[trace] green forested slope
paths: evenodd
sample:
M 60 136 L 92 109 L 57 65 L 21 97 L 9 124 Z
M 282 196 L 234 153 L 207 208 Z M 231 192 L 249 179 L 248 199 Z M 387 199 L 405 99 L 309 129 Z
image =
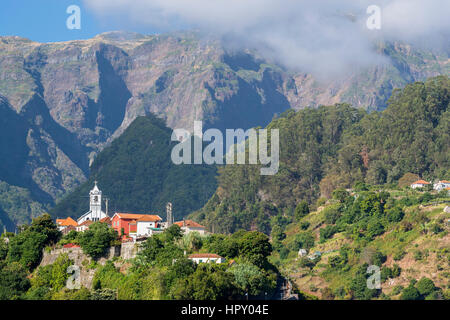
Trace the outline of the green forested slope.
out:
M 156 35 L 144 35 L 120 31 L 104 33 L 90 39 L 50 43 L 39 43 L 15 36 L 0 37 L 0 117 L 0 185 L 0 224 L 12 231 L 17 225 L 30 222 L 32 218 L 44 212 L 83 183 L 89 175 L 89 165 L 103 148 L 122 133 L 136 117 L 152 112 L 165 119 L 170 128 L 191 128 L 194 119 L 202 119 L 206 128 L 249 128 L 253 126 L 266 126 L 274 116 L 290 108 L 295 110 L 337 103 L 348 103 L 355 107 L 371 110 L 383 110 L 392 91 L 415 81 L 423 81 L 430 77 L 450 74 L 449 51 L 447 47 L 427 49 L 405 43 L 382 41 L 377 44 L 377 51 L 388 63 L 355 70 L 343 76 L 322 81 L 312 74 L 286 69 L 267 60 L 251 49 L 240 52 L 229 51 L 219 38 L 204 38 L 197 32 L 188 31 Z
M 54 217 L 62 217 L 71 216 L 76 218 L 88 210 L 89 201 L 88 194 L 96 179 L 104 197 L 110 198 L 109 207 L 110 213 L 115 210 L 123 212 L 148 213 L 160 214 L 164 218 L 166 203 L 170 201 L 173 205 L 173 211 L 176 218 L 180 218 L 188 213 L 198 209 L 210 198 L 216 186 L 216 168 L 212 166 L 191 166 L 185 165 L 177 166 L 173 164 L 170 157 L 172 148 L 177 142 L 171 142 L 172 130 L 166 127 L 163 120 L 150 116 L 137 118 L 121 136 L 99 154 L 91 167 L 90 179 L 50 210 Z
M 278 128 L 280 132 L 280 170 L 276 176 L 260 176 L 258 167 L 238 165 L 221 168 L 218 190 L 204 208 L 193 215 L 197 219 L 201 220 L 216 231 L 225 232 L 233 232 L 240 228 L 250 229 L 255 228 L 265 232 L 270 232 L 270 217 L 280 213 L 292 216 L 295 208 L 303 200 L 313 203 L 320 195 L 327 197 L 338 187 L 349 187 L 360 181 L 375 185 L 397 182 L 404 174 L 410 172 L 427 179 L 449 179 L 450 169 L 450 141 L 449 136 L 450 112 L 448 108 L 450 98 L 448 77 L 436 77 L 423 82 L 417 82 L 394 92 L 385 111 L 369 113 L 355 109 L 347 105 L 323 106 L 314 110 L 308 109 L 297 112 L 289 111 L 270 123 L 269 129 Z

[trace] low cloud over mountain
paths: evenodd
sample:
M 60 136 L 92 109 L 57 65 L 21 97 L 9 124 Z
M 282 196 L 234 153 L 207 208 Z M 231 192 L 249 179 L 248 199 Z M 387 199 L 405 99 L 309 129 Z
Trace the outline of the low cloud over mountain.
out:
M 117 18 L 128 19 L 134 25 L 152 26 L 165 30 L 181 29 L 187 26 L 221 35 L 229 47 L 254 47 L 266 58 L 274 59 L 288 67 L 322 76 L 340 75 L 358 68 L 388 63 L 374 49 L 377 42 L 382 39 L 400 41 L 416 42 L 427 45 L 431 41 L 435 47 L 436 43 L 442 43 L 450 27 L 448 16 L 450 9 L 450 2 L 443 0 L 424 1 L 420 0 L 385 0 L 381 1 L 353 0 L 336 1 L 330 0 L 317 1 L 297 0 L 189 0 L 136 0 L 131 2 L 124 0 L 85 0 L 85 5 L 103 18 Z M 370 15 L 366 10 L 371 4 L 381 7 L 381 30 L 368 30 L 366 22 Z

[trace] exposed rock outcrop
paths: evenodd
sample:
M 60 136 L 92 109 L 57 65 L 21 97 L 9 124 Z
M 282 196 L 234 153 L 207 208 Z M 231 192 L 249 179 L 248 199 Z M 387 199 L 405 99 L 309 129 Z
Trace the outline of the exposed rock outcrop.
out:
M 87 288 L 91 288 L 96 269 L 90 267 L 92 260 L 88 255 L 86 255 L 80 247 L 74 247 L 70 248 L 59 248 L 48 252 L 44 251 L 42 260 L 39 266 L 46 266 L 54 263 L 61 254 L 67 254 L 69 259 L 73 262 L 74 265 L 80 268 L 80 279 L 81 285 Z M 113 259 L 115 257 L 120 257 L 122 261 L 131 259 L 135 257 L 138 251 L 138 245 L 132 242 L 124 243 L 120 246 L 111 247 L 104 256 L 97 260 L 97 264 L 104 265 L 109 260 Z M 121 262 L 115 262 L 117 267 L 121 266 Z

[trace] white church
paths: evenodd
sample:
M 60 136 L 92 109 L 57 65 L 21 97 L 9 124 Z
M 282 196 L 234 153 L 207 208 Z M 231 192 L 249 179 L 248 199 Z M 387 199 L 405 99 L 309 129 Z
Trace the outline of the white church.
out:
M 97 185 L 97 181 L 95 181 L 95 185 L 94 187 L 90 192 L 90 207 L 89 211 L 81 216 L 77 221 L 78 225 L 79 225 L 89 220 L 93 222 L 99 221 L 104 218 L 108 216 L 107 215 L 104 211 L 103 213 L 101 206 L 102 202 L 102 191 L 100 191 Z

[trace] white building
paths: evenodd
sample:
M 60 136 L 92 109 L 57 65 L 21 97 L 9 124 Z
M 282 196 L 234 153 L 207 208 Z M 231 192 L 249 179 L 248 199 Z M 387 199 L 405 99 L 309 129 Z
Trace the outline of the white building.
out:
M 423 180 L 419 180 L 415 182 L 410 185 L 411 188 L 414 189 L 419 188 L 423 188 L 428 185 L 430 185 L 430 183 L 426 181 Z
M 440 181 L 439 181 L 433 185 L 433 189 L 437 191 L 441 191 L 446 189 L 449 188 L 450 188 L 450 181 L 442 180 Z
M 69 217 L 65 219 L 56 219 L 56 223 L 59 231 L 62 231 L 69 227 L 75 227 L 78 225 L 77 222 L 70 217 Z
M 218 264 L 226 262 L 224 261 L 226 260 L 222 257 L 216 254 L 203 253 L 201 254 L 195 254 L 189 255 L 188 259 L 192 260 L 193 261 L 198 264 L 201 263 L 216 263 Z
M 298 254 L 299 257 L 303 257 L 307 255 L 307 253 L 308 253 L 306 249 L 301 249 L 303 248 L 299 249 Z
M 192 232 L 197 232 L 201 235 L 205 235 L 207 232 L 205 227 L 201 225 L 194 221 L 190 220 L 182 220 L 184 221 L 179 221 L 174 223 L 174 224 L 178 225 L 185 234 L 188 234 Z
M 136 233 L 137 237 L 150 236 L 154 234 L 160 233 L 164 231 L 160 227 L 159 229 L 157 223 L 162 220 L 159 216 L 155 216 L 160 219 L 157 219 L 152 216 L 147 215 L 140 218 L 136 221 L 137 227 L 137 231 Z
M 91 220 L 86 220 L 80 224 L 77 226 L 76 226 L 75 230 L 78 232 L 83 232 L 89 229 L 89 226 L 94 222 Z
M 107 217 L 106 213 L 102 211 L 101 207 L 102 201 L 102 193 L 97 186 L 97 181 L 95 181 L 95 185 L 94 187 L 90 192 L 90 210 L 79 218 L 77 221 L 78 225 L 80 225 L 84 222 L 88 220 L 95 222 L 95 221 L 99 221 L 104 218 Z

